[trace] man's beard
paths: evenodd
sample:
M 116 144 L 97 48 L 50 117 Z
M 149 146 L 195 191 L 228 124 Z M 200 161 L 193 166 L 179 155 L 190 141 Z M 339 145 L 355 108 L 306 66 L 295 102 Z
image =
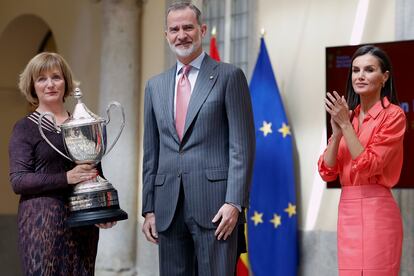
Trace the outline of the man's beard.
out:
M 193 41 L 190 46 L 189 48 L 180 49 L 173 44 L 169 42 L 168 43 L 170 48 L 177 56 L 182 57 L 187 57 L 194 53 L 198 48 L 201 44 L 201 40 L 197 40 L 199 41 Z

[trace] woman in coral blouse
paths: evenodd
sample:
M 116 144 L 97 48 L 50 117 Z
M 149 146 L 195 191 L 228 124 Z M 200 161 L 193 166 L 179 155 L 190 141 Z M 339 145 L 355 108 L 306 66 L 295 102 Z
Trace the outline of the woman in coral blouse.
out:
M 318 164 L 320 175 L 326 181 L 333 181 L 339 175 L 342 188 L 338 216 L 338 267 L 340 276 L 399 276 L 403 234 L 402 221 L 399 209 L 389 190 L 398 182 L 403 162 L 403 139 L 406 125 L 405 114 L 399 106 L 393 82 L 391 64 L 385 52 L 377 47 L 368 45 L 360 47 L 353 56 L 347 83 L 347 101 L 335 91 L 328 93 L 325 102 L 325 107 L 331 118 L 332 133 L 325 151 L 320 158 Z

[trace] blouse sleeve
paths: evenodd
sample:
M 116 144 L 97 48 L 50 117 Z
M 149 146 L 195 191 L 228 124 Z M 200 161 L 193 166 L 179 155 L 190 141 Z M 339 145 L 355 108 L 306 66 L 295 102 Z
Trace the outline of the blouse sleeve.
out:
M 379 127 L 379 129 L 369 143 L 365 147 L 364 151 L 356 158 L 352 160 L 351 173 L 361 179 L 368 179 L 373 176 L 380 175 L 389 180 L 389 185 L 392 186 L 396 184 L 399 178 L 402 166 L 403 152 L 403 140 L 406 127 L 405 113 L 400 109 L 396 109 L 396 112 L 390 113 Z M 383 185 L 388 183 L 379 183 Z
M 10 179 L 13 189 L 16 194 L 23 194 L 32 195 L 65 188 L 68 187 L 66 172 L 52 173 L 39 173 L 35 172 L 35 148 L 33 142 L 33 140 L 22 122 L 16 124 L 13 130 L 9 145 Z
M 338 149 L 338 153 L 335 166 L 331 167 L 330 167 L 326 164 L 324 160 L 324 156 L 326 152 L 326 148 L 324 152 L 319 158 L 318 163 L 318 167 L 319 173 L 322 179 L 327 182 L 332 181 L 334 181 L 337 177 L 339 173 L 339 169 L 340 167 L 339 165 L 340 161 L 339 154 L 340 156 L 340 152 Z M 331 141 L 331 137 L 328 142 L 328 145 Z

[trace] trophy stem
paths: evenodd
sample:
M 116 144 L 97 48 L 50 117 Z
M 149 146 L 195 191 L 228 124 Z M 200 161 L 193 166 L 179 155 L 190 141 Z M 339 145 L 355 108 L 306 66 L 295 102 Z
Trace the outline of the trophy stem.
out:
M 75 185 L 73 192 L 74 195 L 79 194 L 97 191 L 111 189 L 113 189 L 113 187 L 111 183 L 110 183 L 105 179 L 98 175 L 98 176 L 92 179 L 85 181 L 82 182 Z

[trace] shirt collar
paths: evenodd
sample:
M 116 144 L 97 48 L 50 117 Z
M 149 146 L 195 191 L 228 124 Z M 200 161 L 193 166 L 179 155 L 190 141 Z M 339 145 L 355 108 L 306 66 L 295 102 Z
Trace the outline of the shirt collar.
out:
M 202 52 L 199 56 L 188 64 L 195 68 L 199 70 L 200 70 L 202 62 L 205 56 L 205 52 L 203 50 Z M 177 75 L 182 72 L 181 71 L 182 67 L 184 67 L 184 64 L 177 60 L 177 68 L 176 75 Z
M 383 107 L 380 99 L 379 101 L 372 106 L 368 111 L 367 113 L 373 118 L 375 119 L 380 113 L 383 109 Z M 386 96 L 383 98 L 383 103 L 385 107 L 387 107 L 391 104 Z M 355 110 L 355 115 L 358 116 L 360 112 L 360 107 L 361 109 L 360 103 Z

